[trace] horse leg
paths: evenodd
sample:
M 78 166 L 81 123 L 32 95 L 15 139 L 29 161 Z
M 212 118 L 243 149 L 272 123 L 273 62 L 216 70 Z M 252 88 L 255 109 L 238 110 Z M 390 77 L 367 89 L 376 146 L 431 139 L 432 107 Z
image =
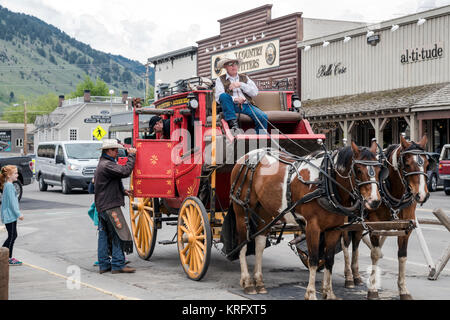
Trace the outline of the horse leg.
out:
M 306 228 L 306 232 L 307 242 L 309 254 L 309 281 L 307 289 L 305 295 L 305 300 L 317 300 L 316 293 L 315 284 L 316 276 L 319 260 L 319 248 L 320 234 L 320 230 L 318 226 L 312 227 L 312 225 L 308 223 Z
M 381 257 L 381 249 L 379 245 L 379 241 L 380 237 L 378 236 L 371 236 L 371 240 L 372 246 L 371 253 L 372 267 L 371 274 L 369 279 L 369 283 L 368 294 L 367 299 L 372 300 L 377 299 L 379 298 L 376 280 L 377 265 L 378 261 Z
M 341 235 L 341 231 L 328 231 L 325 235 L 325 268 L 323 282 L 322 291 L 322 295 L 324 299 L 331 300 L 335 300 L 337 299 L 333 291 L 332 286 L 332 270 L 334 263 L 334 258 L 336 250 L 336 246 L 338 242 Z
M 362 237 L 362 231 L 357 231 L 352 234 L 352 262 L 351 266 L 353 277 L 354 284 L 355 286 L 359 286 L 363 284 L 363 282 L 359 273 L 359 266 L 358 262 L 359 254 L 359 247 Z
M 398 257 L 399 265 L 398 282 L 399 294 L 401 300 L 411 300 L 413 299 L 406 287 L 406 281 L 405 276 L 406 272 L 407 250 L 409 235 L 404 236 L 398 237 Z
M 256 289 L 257 293 L 262 294 L 266 294 L 267 292 L 263 281 L 262 268 L 262 262 L 263 252 L 265 248 L 266 244 L 266 236 L 260 235 L 256 237 L 255 242 L 255 257 L 254 276 Z
M 345 288 L 354 288 L 354 284 L 352 272 L 350 265 L 350 259 L 348 250 L 350 243 L 350 241 L 349 232 L 344 232 L 342 233 L 341 244 L 344 256 L 344 261 L 345 265 L 344 268 L 345 284 Z
M 239 257 L 240 261 L 241 271 L 240 285 L 244 288 L 244 293 L 247 294 L 255 294 L 257 293 L 255 289 L 254 283 L 249 273 L 248 268 L 246 256 L 247 249 L 247 245 L 244 245 L 240 251 Z

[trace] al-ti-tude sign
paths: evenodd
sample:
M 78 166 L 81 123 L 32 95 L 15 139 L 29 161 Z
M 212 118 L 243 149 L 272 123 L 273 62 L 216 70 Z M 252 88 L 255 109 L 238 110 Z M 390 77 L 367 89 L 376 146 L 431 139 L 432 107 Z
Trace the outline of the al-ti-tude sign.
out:
M 443 45 L 444 44 L 440 43 L 433 44 L 421 47 L 417 47 L 414 49 L 407 49 L 401 52 L 400 62 L 403 64 L 407 64 L 412 63 L 421 62 L 438 59 L 443 57 L 444 53 Z
M 254 44 L 218 53 L 211 56 L 211 76 L 214 80 L 225 72 L 224 68 L 221 70 L 217 67 L 219 60 L 225 56 L 230 56 L 238 58 L 242 60 L 242 62 L 239 66 L 238 73 L 250 73 L 276 67 L 279 67 L 279 52 L 280 42 L 278 38 Z

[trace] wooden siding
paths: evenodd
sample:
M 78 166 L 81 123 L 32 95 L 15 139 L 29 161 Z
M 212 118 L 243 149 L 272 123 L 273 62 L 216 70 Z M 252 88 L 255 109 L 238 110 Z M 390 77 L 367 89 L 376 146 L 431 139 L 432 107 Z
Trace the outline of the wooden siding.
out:
M 296 13 L 275 19 L 271 19 L 271 9 L 272 5 L 267 5 L 247 12 L 219 20 L 220 26 L 220 35 L 206 39 L 198 41 L 198 46 L 197 75 L 211 78 L 211 55 L 265 41 L 276 38 L 280 39 L 280 67 L 249 73 L 250 77 L 255 80 L 266 80 L 271 78 L 274 80 L 279 80 L 287 78 L 295 79 L 295 83 L 298 83 L 298 58 L 297 41 L 301 40 L 300 24 L 301 22 L 301 13 Z M 247 37 L 249 43 L 244 43 L 244 37 Z M 214 45 L 219 50 L 213 51 L 211 50 Z M 232 48 L 228 47 L 228 42 L 232 42 Z M 237 39 L 240 43 L 237 47 L 235 44 Z M 220 49 L 221 44 L 224 44 L 224 49 Z M 254 34 L 258 39 L 252 40 Z M 205 52 L 208 47 L 209 53 Z M 263 32 L 265 37 L 261 38 Z

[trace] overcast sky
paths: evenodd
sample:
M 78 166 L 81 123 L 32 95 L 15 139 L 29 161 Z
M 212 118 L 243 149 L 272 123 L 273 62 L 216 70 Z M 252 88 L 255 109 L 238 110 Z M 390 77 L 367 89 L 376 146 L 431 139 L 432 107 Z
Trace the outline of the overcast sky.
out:
M 207 0 L 165 0 L 161 1 L 119 0 L 0 0 L 0 5 L 12 11 L 29 14 L 57 27 L 76 39 L 90 45 L 94 48 L 102 51 L 120 55 L 145 63 L 147 58 L 192 45 L 196 47 L 196 41 L 220 34 L 217 20 L 267 4 L 272 4 L 272 19 L 296 12 L 303 12 L 303 17 L 358 21 L 374 23 L 450 4 L 450 0 L 271 0 L 262 1 L 258 0 L 229 0 L 225 1 Z

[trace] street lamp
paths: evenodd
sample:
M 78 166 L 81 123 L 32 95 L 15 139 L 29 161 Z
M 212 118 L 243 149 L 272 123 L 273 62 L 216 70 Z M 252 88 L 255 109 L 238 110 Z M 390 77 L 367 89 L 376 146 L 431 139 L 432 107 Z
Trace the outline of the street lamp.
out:
M 109 92 L 110 96 L 110 118 L 112 114 L 112 95 L 114 94 L 114 90 L 111 89 Z

